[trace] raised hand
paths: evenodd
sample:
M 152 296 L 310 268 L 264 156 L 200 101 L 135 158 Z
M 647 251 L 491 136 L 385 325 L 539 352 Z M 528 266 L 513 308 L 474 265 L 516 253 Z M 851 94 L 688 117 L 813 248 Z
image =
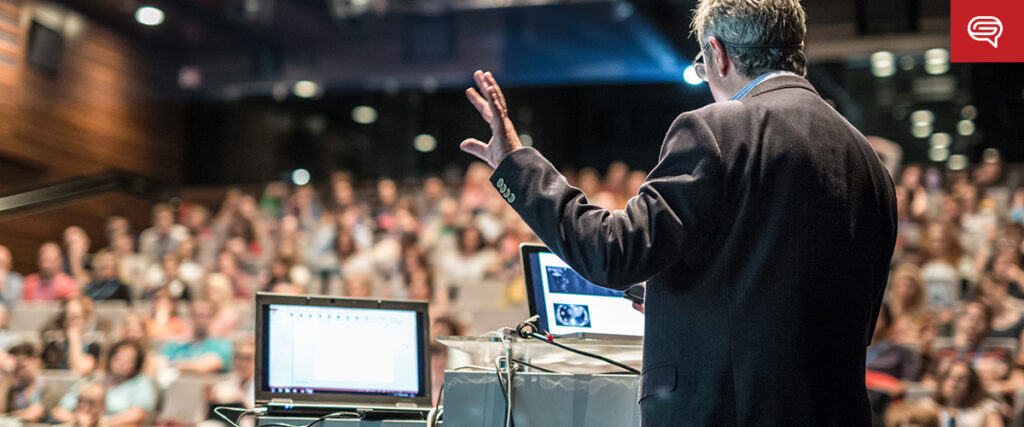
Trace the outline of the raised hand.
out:
M 467 138 L 459 145 L 462 150 L 479 158 L 495 168 L 511 152 L 522 147 L 513 125 L 508 115 L 508 108 L 503 94 L 491 72 L 485 72 L 478 70 L 473 75 L 479 92 L 473 88 L 467 88 L 466 93 L 467 97 L 473 106 L 477 109 L 481 116 L 490 126 L 492 135 L 488 143 L 484 143 L 474 138 Z

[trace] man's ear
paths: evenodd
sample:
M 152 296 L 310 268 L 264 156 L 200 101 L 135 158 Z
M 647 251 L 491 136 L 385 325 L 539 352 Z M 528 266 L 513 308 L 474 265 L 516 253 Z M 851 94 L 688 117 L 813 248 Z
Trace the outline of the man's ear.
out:
M 718 73 L 721 78 L 725 78 L 731 70 L 731 61 L 729 60 L 725 45 L 721 41 L 714 37 L 709 37 L 708 41 L 711 47 L 711 54 L 714 60 L 713 69 L 709 69 L 708 72 L 713 72 Z

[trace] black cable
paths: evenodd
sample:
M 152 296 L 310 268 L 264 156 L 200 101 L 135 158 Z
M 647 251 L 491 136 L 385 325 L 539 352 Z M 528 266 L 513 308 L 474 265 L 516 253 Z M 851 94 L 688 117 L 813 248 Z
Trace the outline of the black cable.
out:
M 542 337 L 535 333 L 529 333 L 528 336 L 533 338 L 550 344 L 565 350 L 581 355 L 599 360 L 624 369 L 629 372 L 637 375 L 641 374 L 641 372 L 629 366 L 602 356 L 584 351 L 572 348 L 557 342 L 552 338 L 550 334 L 547 334 L 547 337 Z
M 340 417 L 343 415 L 347 415 L 351 418 L 362 418 L 362 415 L 356 412 L 346 411 L 339 411 L 326 414 L 307 424 L 303 425 L 296 425 L 281 423 L 273 423 L 260 425 L 259 427 L 311 427 L 318 423 L 322 422 L 329 418 L 335 418 Z

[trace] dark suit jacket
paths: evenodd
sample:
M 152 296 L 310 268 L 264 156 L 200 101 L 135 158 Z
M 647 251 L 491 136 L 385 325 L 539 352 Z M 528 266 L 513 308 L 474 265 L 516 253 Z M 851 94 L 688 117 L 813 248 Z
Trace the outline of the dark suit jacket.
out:
M 893 182 L 862 134 L 822 100 L 806 79 L 786 75 L 763 81 L 741 100 L 717 103 L 680 115 L 669 128 L 656 166 L 626 209 L 610 212 L 588 204 L 585 195 L 570 185 L 537 151 L 528 148 L 515 151 L 502 160 L 491 179 L 503 196 L 549 247 L 589 281 L 616 289 L 647 280 L 646 323 L 640 402 L 643 426 L 870 426 L 870 411 L 865 388 L 865 355 L 885 286 L 897 228 Z M 587 149 L 587 141 L 577 141 L 580 150 Z

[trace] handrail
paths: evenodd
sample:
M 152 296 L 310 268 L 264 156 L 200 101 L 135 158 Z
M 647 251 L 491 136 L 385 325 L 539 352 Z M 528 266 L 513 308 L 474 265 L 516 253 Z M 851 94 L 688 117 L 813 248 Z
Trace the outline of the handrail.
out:
M 156 200 L 166 199 L 168 194 L 167 188 L 163 184 L 143 176 L 119 170 L 112 170 L 100 174 L 72 179 L 0 197 L 0 217 L 11 214 L 78 199 L 113 192 L 127 192 L 146 198 Z

